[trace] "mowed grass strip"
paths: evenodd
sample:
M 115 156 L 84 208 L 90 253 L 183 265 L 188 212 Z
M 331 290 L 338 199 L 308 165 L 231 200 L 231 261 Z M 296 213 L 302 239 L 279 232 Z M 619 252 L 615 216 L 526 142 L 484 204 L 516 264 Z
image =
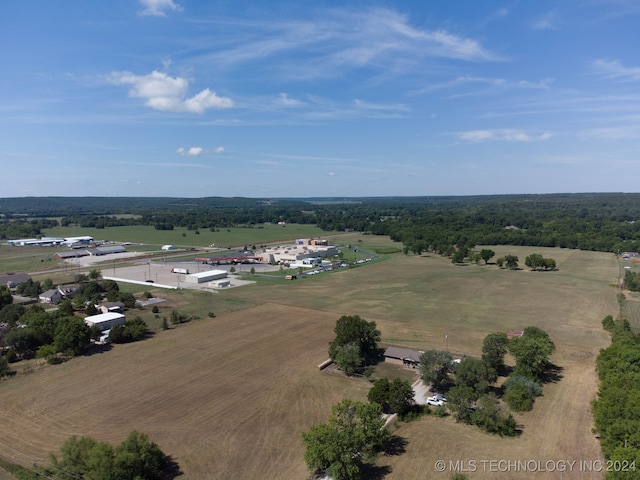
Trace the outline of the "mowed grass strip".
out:
M 369 385 L 363 380 L 351 380 L 318 372 L 317 365 L 324 360 L 336 319 L 334 315 L 275 305 L 263 306 L 193 323 L 171 331 L 158 333 L 153 339 L 133 344 L 117 346 L 107 353 L 79 358 L 59 366 L 46 368 L 0 384 L 0 422 L 3 426 L 0 450 L 8 460 L 27 465 L 47 462 L 49 453 L 56 452 L 69 435 L 86 435 L 117 445 L 133 428 L 145 432 L 179 463 L 187 478 L 300 479 L 306 476 L 300 433 L 313 424 L 326 420 L 332 405 L 347 393 L 363 400 Z

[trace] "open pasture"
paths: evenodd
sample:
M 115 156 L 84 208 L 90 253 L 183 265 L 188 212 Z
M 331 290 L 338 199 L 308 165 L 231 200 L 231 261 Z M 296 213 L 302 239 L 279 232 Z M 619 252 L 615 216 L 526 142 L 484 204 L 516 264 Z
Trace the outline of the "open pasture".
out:
M 132 428 L 143 431 L 177 462 L 187 478 L 228 479 L 298 479 L 306 477 L 300 433 L 314 423 L 325 420 L 331 405 L 347 395 L 361 400 L 366 396 L 367 382 L 319 373 L 316 366 L 326 358 L 326 350 L 336 318 L 331 314 L 275 305 L 266 305 L 212 319 L 205 319 L 170 331 L 157 333 L 154 338 L 139 343 L 117 346 L 107 353 L 79 358 L 62 365 L 37 370 L 31 374 L 0 383 L 0 422 L 3 426 L 0 449 L 7 459 L 29 465 L 34 462 L 46 463 L 50 452 L 56 452 L 69 435 L 86 435 L 115 444 L 121 442 Z
M 325 359 L 337 317 L 352 314 L 376 321 L 384 342 L 420 349 L 446 348 L 458 354 L 480 355 L 483 338 L 491 332 L 517 330 L 533 324 L 547 331 L 557 346 L 552 360 L 560 367 L 561 381 L 547 384 L 533 411 L 516 417 L 524 432 L 519 438 L 502 439 L 445 418 L 426 417 L 401 427 L 395 432 L 406 441 L 403 455 L 380 458 L 377 466 L 388 470 L 387 479 L 450 478 L 452 471 L 436 472 L 435 460 L 600 460 L 599 444 L 591 431 L 590 403 L 597 391 L 595 357 L 610 341 L 601 326 L 601 318 L 618 312 L 616 297 L 617 264 L 614 256 L 604 253 L 522 247 L 491 247 L 498 255 L 517 254 L 523 269 L 516 271 L 500 270 L 495 264 L 456 266 L 438 255 L 392 255 L 388 260 L 277 284 L 259 283 L 212 296 L 213 310 L 225 301 L 249 308 L 212 318 L 193 322 L 140 343 L 116 347 L 108 353 L 77 359 L 60 366 L 48 367 L 0 384 L 0 420 L 4 427 L 0 448 L 9 458 L 21 462 L 46 461 L 48 452 L 55 452 L 69 434 L 89 435 L 118 444 L 133 427 L 145 432 L 179 463 L 188 478 L 307 478 L 299 432 L 328 417 L 330 406 L 343 397 L 364 398 L 368 384 L 362 380 L 341 378 L 317 372 L 316 364 Z M 533 252 L 557 260 L 558 272 L 530 272 L 524 265 L 524 258 Z M 529 479 L 532 472 L 497 472 L 477 470 L 470 478 Z M 601 478 L 601 473 L 566 472 L 564 478 Z M 384 245 L 382 237 L 361 236 L 360 248 L 369 249 L 368 241 Z M 535 478 L 556 479 L 559 472 L 537 472 Z
M 258 225 L 251 228 L 220 228 L 215 233 L 206 228 L 199 229 L 197 235 L 195 230 L 189 230 L 183 227 L 176 227 L 172 230 L 157 230 L 151 226 L 133 226 L 111 227 L 102 229 L 71 227 L 61 227 L 48 229 L 44 232 L 46 236 L 64 237 L 85 235 L 92 236 L 97 240 L 109 240 L 119 242 L 130 242 L 161 246 L 165 244 L 171 244 L 180 247 L 209 247 L 212 243 L 219 247 L 227 247 L 269 243 L 279 241 L 292 241 L 298 238 L 316 238 L 330 234 L 313 225 L 289 224 L 285 226 L 271 225 Z

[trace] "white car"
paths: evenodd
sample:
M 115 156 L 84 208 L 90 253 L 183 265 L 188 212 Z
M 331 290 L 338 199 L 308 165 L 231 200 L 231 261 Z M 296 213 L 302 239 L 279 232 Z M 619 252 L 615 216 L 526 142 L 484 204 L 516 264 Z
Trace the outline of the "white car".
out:
M 426 403 L 431 406 L 435 406 L 437 407 L 444 406 L 445 402 L 445 401 L 441 399 L 436 396 L 432 396 L 427 398 Z

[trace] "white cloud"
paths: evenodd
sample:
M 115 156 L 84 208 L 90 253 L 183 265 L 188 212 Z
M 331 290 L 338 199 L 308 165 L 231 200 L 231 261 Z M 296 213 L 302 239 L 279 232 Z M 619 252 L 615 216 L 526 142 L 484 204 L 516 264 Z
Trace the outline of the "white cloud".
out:
M 471 142 L 478 142 L 491 140 L 496 141 L 524 142 L 541 141 L 546 140 L 552 137 L 551 132 L 545 132 L 535 135 L 529 134 L 521 130 L 507 129 L 499 129 L 495 130 L 475 130 L 457 133 L 459 139 Z
M 199 156 L 209 154 L 220 154 L 224 152 L 224 147 L 218 147 L 214 149 L 208 150 L 202 147 L 194 146 L 187 149 L 183 147 L 178 148 L 176 151 L 177 154 L 182 155 L 195 156 Z
M 110 81 L 115 84 L 133 85 L 129 92 L 129 97 L 146 98 L 145 105 L 158 110 L 174 112 L 182 112 L 202 114 L 209 108 L 224 109 L 233 107 L 233 101 L 226 97 L 221 97 L 207 88 L 190 98 L 185 98 L 188 90 L 188 80 L 181 77 L 171 77 L 164 73 L 153 70 L 150 74 L 141 76 L 126 72 L 113 72 L 110 76 Z
M 140 4 L 145 8 L 141 12 L 140 10 L 139 15 L 148 16 L 166 16 L 166 11 L 182 11 L 183 9 L 180 5 L 176 3 L 172 0 L 139 0 Z
M 640 80 L 640 67 L 625 67 L 619 60 L 599 59 L 593 62 L 594 68 L 600 73 L 609 78 L 635 81 Z
M 335 176 L 337 175 L 333 172 L 329 172 L 328 175 L 329 176 Z

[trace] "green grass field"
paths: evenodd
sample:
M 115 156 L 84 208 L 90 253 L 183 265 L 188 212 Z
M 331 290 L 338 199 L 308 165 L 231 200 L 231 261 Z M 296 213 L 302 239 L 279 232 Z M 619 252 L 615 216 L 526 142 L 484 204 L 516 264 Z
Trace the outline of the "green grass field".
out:
M 260 282 L 214 294 L 152 290 L 152 294 L 168 298 L 159 315 L 168 315 L 172 307 L 201 318 L 141 342 L 115 347 L 110 352 L 76 359 L 59 366 L 48 366 L 0 383 L 0 422 L 3 426 L 0 449 L 17 462 L 43 461 L 71 434 L 90 435 L 116 444 L 134 427 L 144 431 L 180 464 L 185 478 L 306 479 L 300 432 L 328 416 L 330 405 L 342 397 L 365 398 L 368 384 L 360 379 L 347 379 L 318 372 L 317 364 L 325 359 L 337 317 L 355 314 L 376 322 L 385 343 L 421 349 L 446 348 L 457 354 L 479 355 L 485 335 L 534 325 L 548 331 L 557 348 L 551 360 L 561 368 L 561 381 L 546 385 L 532 412 L 515 416 L 524 433 L 510 440 L 492 436 L 448 418 L 425 417 L 400 427 L 395 432 L 405 443 L 404 454 L 379 458 L 378 466 L 387 471 L 384 479 L 450 479 L 451 472 L 436 473 L 433 466 L 437 459 L 544 459 L 591 460 L 601 458 L 598 443 L 591 430 L 590 403 L 597 391 L 595 357 L 610 341 L 600 322 L 605 315 L 618 313 L 616 278 L 619 270 L 614 256 L 604 253 L 522 247 L 491 247 L 499 257 L 509 253 L 519 257 L 523 270 L 507 271 L 492 265 L 452 265 L 448 259 L 435 255 L 390 254 L 375 262 L 288 282 Z M 356 245 L 364 251 L 399 246 L 381 236 L 341 235 L 341 243 Z M 532 272 L 524 267 L 524 258 L 534 252 L 557 261 L 558 272 Z M 477 472 L 470 479 L 530 479 L 532 474 Z M 535 479 L 556 480 L 557 472 L 537 472 Z M 156 327 L 158 320 L 146 309 L 139 313 Z M 569 478 L 601 479 L 599 475 L 566 476 Z M 140 294 L 144 286 L 122 287 Z M 214 310 L 216 318 L 207 318 L 207 311 Z
M 337 232 L 326 232 L 312 225 L 305 225 L 289 224 L 284 227 L 276 225 L 260 225 L 253 228 L 222 228 L 213 233 L 208 229 L 200 229 L 197 235 L 194 230 L 178 227 L 173 230 L 157 230 L 153 227 L 147 226 L 135 226 L 113 227 L 103 229 L 70 227 L 61 227 L 47 230 L 43 233 L 47 236 L 65 237 L 91 235 L 97 240 L 109 240 L 119 242 L 130 242 L 161 246 L 165 244 L 171 244 L 180 247 L 207 247 L 212 244 L 222 248 L 255 244 L 259 245 L 272 242 L 288 240 L 294 240 L 298 238 L 316 238 L 326 236 Z

